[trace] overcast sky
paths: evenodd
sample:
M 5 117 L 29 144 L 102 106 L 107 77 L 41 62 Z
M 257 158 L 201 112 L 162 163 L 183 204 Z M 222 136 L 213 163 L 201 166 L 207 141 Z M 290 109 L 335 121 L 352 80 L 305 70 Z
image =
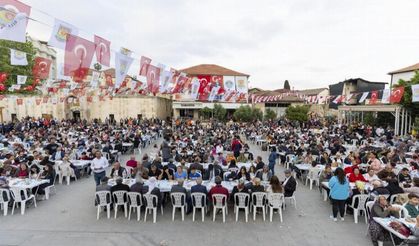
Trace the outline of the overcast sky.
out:
M 112 49 L 118 50 L 121 46 L 129 48 L 136 52 L 135 56 L 145 55 L 157 62 L 179 69 L 204 63 L 217 64 L 241 72 L 250 74 L 250 86 L 268 89 L 282 88 L 284 80 L 289 80 L 292 87 L 296 89 L 326 87 L 330 84 L 349 78 L 361 77 L 368 80 L 389 82 L 390 78 L 388 72 L 419 62 L 419 1 L 365 0 L 262 0 L 258 1 L 250 0 L 116 0 L 21 0 L 32 7 L 32 16 L 48 25 L 29 22 L 28 33 L 38 39 L 48 40 L 51 32 L 55 17 L 82 28 L 80 35 L 93 41 L 93 35 L 96 34 L 110 40 Z M 138 62 L 134 62 L 132 69 L 138 70 Z M 49 16 L 39 10 L 46 12 Z

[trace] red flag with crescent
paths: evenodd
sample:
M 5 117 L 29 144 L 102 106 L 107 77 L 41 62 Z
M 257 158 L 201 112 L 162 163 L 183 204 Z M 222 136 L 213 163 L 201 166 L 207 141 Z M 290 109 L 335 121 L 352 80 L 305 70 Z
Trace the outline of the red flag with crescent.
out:
M 376 104 L 378 99 L 378 91 L 372 91 L 371 93 L 370 104 Z
M 404 89 L 406 89 L 402 86 L 398 87 L 396 87 L 392 89 L 390 97 L 390 103 L 398 103 L 400 102 L 402 98 L 404 93 Z
M 90 67 L 95 50 L 95 44 L 92 42 L 74 35 L 68 33 L 65 50 L 64 69 L 64 75 L 70 76 L 77 70 L 82 71 L 84 70 L 79 68 L 88 68 Z M 82 75 L 79 72 L 78 76 Z
M 35 57 L 34 61 L 33 70 L 32 68 L 33 77 L 36 78 L 42 79 L 46 79 L 49 77 L 49 73 L 51 65 L 51 60 L 41 57 Z
M 147 67 L 147 81 L 148 91 L 154 93 L 158 93 L 159 89 L 160 70 L 160 68 L 149 64 Z
M 105 66 L 109 67 L 110 65 L 110 41 L 95 35 L 94 38 L 94 40 L 96 48 L 96 56 L 97 62 Z
M 147 57 L 143 56 L 141 56 L 140 63 L 140 68 L 139 75 L 142 76 L 147 76 L 148 73 L 147 73 L 149 65 L 151 64 L 151 59 Z
M 172 92 L 173 93 L 182 93 L 182 92 L 184 88 L 187 83 L 188 79 L 188 77 L 181 75 L 179 75 L 174 88 Z

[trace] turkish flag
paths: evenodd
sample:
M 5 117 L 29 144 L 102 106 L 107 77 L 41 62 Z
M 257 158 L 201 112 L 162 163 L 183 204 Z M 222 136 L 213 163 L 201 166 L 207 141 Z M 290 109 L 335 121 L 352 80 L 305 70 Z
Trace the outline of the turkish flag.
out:
M 32 71 L 33 73 L 34 78 L 45 79 L 46 79 L 49 77 L 49 73 L 52 61 L 48 59 L 41 57 L 37 57 L 34 59 L 34 63 Z
M 172 93 L 181 93 L 183 89 L 183 87 L 186 82 L 188 78 L 185 76 L 179 75 L 178 77 L 177 75 L 177 79 L 173 90 Z
M 140 63 L 140 68 L 139 75 L 142 76 L 147 76 L 148 72 L 147 73 L 148 69 L 148 68 L 151 63 L 151 59 L 147 57 L 143 56 L 141 56 Z
M 371 94 L 370 100 L 370 104 L 376 104 L 378 99 L 378 91 L 372 91 Z
M 398 103 L 400 102 L 402 98 L 404 93 L 404 89 L 406 89 L 402 86 L 398 87 L 396 87 L 392 89 L 390 97 L 390 103 Z
M 71 34 L 68 34 L 66 44 L 65 50 L 64 69 L 64 75 L 70 76 L 77 70 L 81 68 L 85 68 L 89 69 L 92 61 L 93 55 L 95 51 L 95 44 L 87 40 Z M 85 70 L 78 70 L 78 76 L 81 76 L 80 72 Z
M 147 82 L 148 90 L 153 93 L 155 94 L 156 93 L 159 91 L 159 86 L 160 72 L 160 68 L 149 64 L 147 67 Z
M 198 91 L 199 95 L 199 99 L 200 101 L 204 101 L 208 99 L 210 93 L 212 88 L 211 77 L 212 76 L 203 75 L 199 75 L 201 76 L 197 76 L 199 80 L 200 84 Z
M 226 91 L 224 89 L 223 76 L 219 76 L 218 75 L 214 76 L 211 76 L 211 87 L 215 87 L 219 86 L 219 89 L 217 94 L 222 94 Z
M 107 40 L 95 35 L 94 38 L 94 40 L 96 48 L 96 56 L 97 62 L 108 67 L 110 66 L 110 41 Z

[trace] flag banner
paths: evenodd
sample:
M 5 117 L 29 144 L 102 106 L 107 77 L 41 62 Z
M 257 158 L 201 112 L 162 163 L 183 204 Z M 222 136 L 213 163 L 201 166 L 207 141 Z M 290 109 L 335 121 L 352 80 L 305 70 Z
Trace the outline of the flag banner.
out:
M 236 88 L 235 77 L 233 76 L 224 76 L 223 79 L 224 85 L 224 89 L 227 91 L 236 90 Z
M 398 103 L 400 102 L 402 98 L 404 93 L 405 87 L 401 86 L 399 87 L 394 87 L 391 92 L 390 99 L 390 103 Z M 413 85 L 412 87 L 412 93 L 413 91 Z M 412 98 L 413 100 L 413 96 L 412 94 Z
M 110 46 L 110 41 L 95 35 L 94 37 L 95 49 L 96 58 L 97 62 L 105 66 L 109 67 L 110 65 L 110 57 L 111 53 Z
M 181 75 L 179 75 L 175 84 L 175 86 L 172 92 L 173 93 L 182 93 L 186 84 L 187 84 L 188 77 Z
M 90 86 L 93 88 L 97 88 L 98 86 L 99 81 L 100 73 L 99 71 L 92 71 Z
M 248 100 L 248 96 L 250 96 L 246 93 L 237 93 L 235 99 L 234 98 L 235 102 L 247 102 Z
M 338 95 L 333 101 L 334 104 L 338 104 L 342 102 L 342 98 L 343 96 L 342 95 Z
M 54 27 L 49 40 L 48 45 L 64 50 L 66 47 L 66 43 L 68 38 L 68 34 L 75 36 L 79 35 L 78 34 L 78 29 L 74 26 L 68 23 L 62 21 L 58 19 L 55 19 Z
M 27 80 L 27 76 L 21 75 L 17 75 L 17 84 L 19 85 L 23 85 L 25 84 Z
M 55 97 L 51 98 L 51 101 L 53 105 L 56 105 L 58 101 L 59 100 Z
M 21 98 L 17 98 L 16 101 L 17 105 L 23 105 L 23 99 Z
M 130 57 L 121 53 L 116 53 L 115 56 L 115 88 L 119 88 L 124 80 L 133 61 L 133 58 Z
M 126 56 L 131 57 L 132 53 L 132 51 L 126 48 L 122 47 L 120 49 L 120 53 Z
M 378 91 L 372 91 L 371 94 L 370 100 L 370 104 L 376 104 L 378 99 Z
M 194 100 L 196 100 L 198 97 L 200 85 L 200 81 L 197 77 L 193 77 L 192 79 L 191 88 L 191 93 L 190 91 L 191 97 Z
M 228 102 L 234 101 L 233 100 L 234 98 L 237 93 L 235 90 L 228 90 L 224 95 L 223 101 Z
M 412 94 L 412 102 L 419 102 L 419 84 L 415 84 L 411 86 Z
M 23 3 L 16 0 L 0 0 L 0 39 L 13 41 L 22 43 L 26 42 L 26 30 L 28 19 L 30 15 L 31 7 Z
M 359 103 L 363 103 L 366 99 L 369 94 L 369 92 L 364 92 L 360 98 L 359 101 Z
M 210 102 L 214 101 L 217 95 L 219 90 L 220 90 L 220 86 L 213 86 L 208 98 L 208 101 L 212 101 Z
M 147 85 L 149 92 L 153 93 L 154 94 L 158 93 L 159 89 L 159 88 L 160 68 L 157 67 L 150 64 L 147 67 Z
M 34 60 L 34 65 L 32 71 L 34 79 L 35 78 L 43 79 L 47 79 L 49 76 L 51 64 L 52 61 L 48 59 L 41 57 L 36 57 Z
M 384 89 L 383 92 L 381 102 L 382 104 L 386 104 L 390 103 L 390 89 Z
M 26 100 L 26 105 L 31 106 L 33 105 L 33 99 L 31 98 L 26 98 L 25 102 Z
M 236 88 L 238 92 L 247 94 L 248 92 L 248 84 L 247 77 L 245 76 L 236 76 L 235 78 L 236 84 Z
M 216 76 L 211 76 L 211 88 L 217 87 L 218 88 L 220 89 L 217 92 L 217 96 L 218 94 L 222 94 L 226 91 L 224 89 L 223 76 L 215 75 Z
M 206 101 L 208 98 L 212 88 L 211 80 L 211 76 L 205 75 L 200 75 L 196 77 L 199 79 L 199 92 L 198 90 L 199 96 L 199 100 L 202 101 Z
M 10 49 L 10 63 L 11 65 L 22 66 L 27 66 L 28 64 L 27 58 L 27 54 L 24 52 L 18 50 L 12 49 Z
M 148 67 L 151 63 L 151 59 L 147 57 L 143 56 L 141 56 L 140 63 L 140 68 L 139 75 L 143 76 L 147 76 L 147 73 Z M 143 82 L 145 82 L 144 80 Z
M 173 89 L 172 78 L 172 72 L 170 71 L 165 70 L 161 70 L 161 80 L 159 92 L 163 94 L 166 93 L 171 93 L 169 92 Z
M 85 69 L 90 67 L 95 50 L 95 44 L 87 40 L 71 34 L 67 34 L 67 41 L 65 46 L 64 63 L 64 74 L 72 76 L 75 71 L 80 70 L 77 72 L 84 71 L 79 68 Z M 82 74 L 78 74 L 79 77 Z M 84 75 L 87 76 L 87 74 Z
M 346 104 L 349 104 L 351 99 L 353 98 L 354 94 L 350 93 L 352 94 L 349 94 L 345 101 Z
M 36 105 L 40 105 L 42 100 L 43 99 L 37 98 L 35 99 Z

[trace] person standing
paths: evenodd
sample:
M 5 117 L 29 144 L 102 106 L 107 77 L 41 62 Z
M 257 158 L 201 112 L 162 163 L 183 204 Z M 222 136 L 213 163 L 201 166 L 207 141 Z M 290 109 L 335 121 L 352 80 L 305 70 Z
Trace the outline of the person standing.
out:
M 94 179 L 97 187 L 100 183 L 100 181 L 106 174 L 105 168 L 109 166 L 108 160 L 104 157 L 102 155 L 100 151 L 98 151 L 95 153 L 95 157 L 92 161 L 91 168 L 94 174 Z
M 335 176 L 332 177 L 329 182 L 330 193 L 329 195 L 331 199 L 332 203 L 333 219 L 336 223 L 337 217 L 338 211 L 339 211 L 341 218 L 342 221 L 344 221 L 345 208 L 345 204 L 347 199 L 349 195 L 350 188 L 348 179 L 346 177 L 344 170 L 341 168 L 337 168 L 335 171 Z
M 276 161 L 276 160 L 278 157 L 278 155 L 275 148 L 271 148 L 271 153 L 270 153 L 268 161 L 269 161 L 269 170 L 271 171 L 272 175 L 276 174 L 274 173 L 274 169 Z

